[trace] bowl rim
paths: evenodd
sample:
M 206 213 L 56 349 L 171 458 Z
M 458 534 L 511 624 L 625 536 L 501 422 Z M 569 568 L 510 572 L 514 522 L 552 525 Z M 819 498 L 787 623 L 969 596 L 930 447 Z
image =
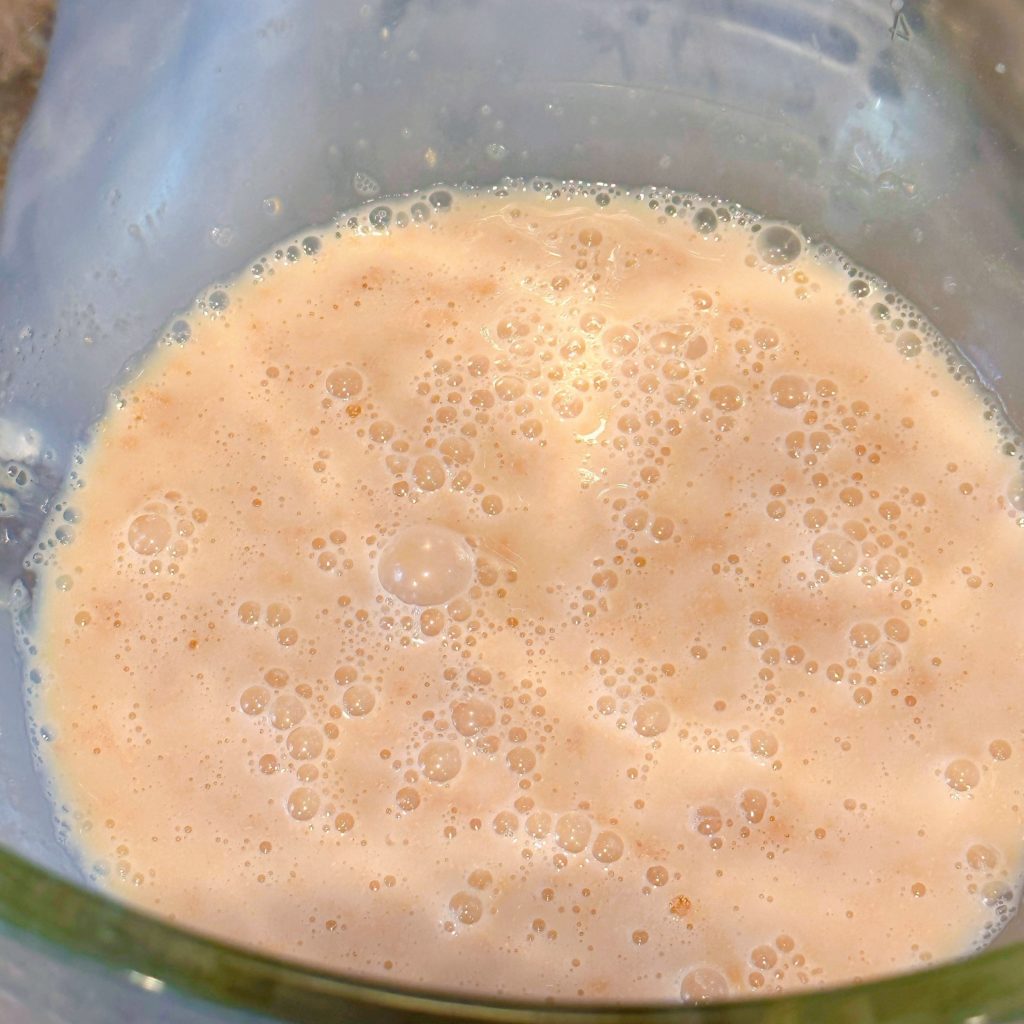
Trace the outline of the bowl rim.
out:
M 1024 1013 L 1024 943 L 1015 943 L 931 967 L 853 984 L 695 1006 L 672 1004 L 549 1003 L 510 1000 L 391 985 L 272 957 L 191 931 L 120 902 L 110 896 L 58 876 L 5 847 L 0 847 L 0 928 L 39 955 L 76 970 L 107 975 L 107 982 L 159 995 L 167 992 L 221 1009 L 248 1010 L 268 1019 L 310 1024 L 337 1019 L 338 1011 L 363 1012 L 372 1020 L 476 1020 L 546 1024 L 586 1020 L 617 1022 L 715 1022 L 719 1024 L 752 1024 L 756 1021 L 803 1022 L 834 1018 L 864 1021 L 963 1021 L 1010 1017 Z

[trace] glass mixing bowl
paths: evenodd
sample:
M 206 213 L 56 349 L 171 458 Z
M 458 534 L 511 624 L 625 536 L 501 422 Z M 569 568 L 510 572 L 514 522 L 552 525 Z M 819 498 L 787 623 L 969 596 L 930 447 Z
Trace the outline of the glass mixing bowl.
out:
M 101 410 L 118 373 L 203 286 L 233 274 L 275 241 L 375 195 L 536 174 L 638 185 L 659 184 L 717 194 L 802 225 L 889 280 L 927 313 L 999 393 L 1011 418 L 1024 423 L 1024 177 L 1020 145 L 1024 112 L 1024 7 L 1016 0 L 375 0 L 248 0 L 247 4 L 67 1 L 61 8 L 43 90 L 12 167 L 0 246 L 0 588 L 6 594 L 0 616 L 0 1022 L 65 1024 L 389 1021 L 435 1018 L 510 1021 L 616 1020 L 993 1022 L 1024 1019 L 1024 948 L 1011 925 L 996 947 L 959 963 L 861 985 L 712 1007 L 560 1008 L 548 1005 L 498 1005 L 357 982 L 215 943 L 125 908 L 86 888 L 54 832 L 22 707 L 23 679 L 11 627 L 31 598 L 33 575 L 25 566 L 45 506 L 73 459 L 73 444 Z

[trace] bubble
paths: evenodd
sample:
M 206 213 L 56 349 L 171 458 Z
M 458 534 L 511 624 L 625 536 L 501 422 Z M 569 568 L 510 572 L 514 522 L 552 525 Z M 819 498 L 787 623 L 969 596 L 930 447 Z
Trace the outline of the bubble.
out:
M 240 698 L 240 708 L 246 715 L 258 715 L 266 708 L 270 698 L 270 692 L 261 686 L 252 686 L 244 690 Z
M 420 628 L 423 635 L 431 637 L 439 635 L 444 627 L 445 623 L 445 617 L 443 612 L 436 608 L 427 608 L 421 613 L 420 620 Z
M 856 567 L 858 556 L 857 546 L 850 540 L 840 534 L 832 533 L 826 533 L 815 539 L 812 546 L 812 554 L 816 562 L 834 573 L 841 574 L 849 572 Z
M 1012 753 L 1011 745 L 1007 741 L 1000 739 L 992 741 L 989 745 L 989 753 L 993 760 L 1000 761 L 1006 761 L 1011 757 Z
M 381 230 L 386 229 L 392 220 L 393 212 L 389 206 L 384 205 L 376 207 L 370 211 L 369 218 L 369 223 L 374 229 Z
M 419 752 L 418 763 L 425 777 L 432 782 L 439 784 L 449 782 L 458 774 L 461 768 L 461 756 L 457 747 L 452 743 L 445 741 L 430 741 Z
M 483 912 L 483 904 L 478 896 L 464 891 L 459 891 L 450 900 L 449 907 L 455 920 L 462 924 L 471 925 L 476 923 L 481 919 Z
M 771 392 L 774 402 L 784 408 L 795 408 L 805 403 L 810 394 L 807 383 L 802 377 L 786 374 L 775 379 L 771 386 Z
M 710 395 L 711 400 L 717 409 L 727 412 L 735 411 L 743 406 L 743 396 L 739 389 L 731 385 L 722 385 L 711 388 Z
M 267 606 L 265 622 L 266 620 L 267 625 L 275 628 L 283 625 L 291 620 L 291 610 L 285 605 L 274 602 Z
M 899 664 L 902 658 L 900 650 L 895 644 L 887 641 L 879 644 L 873 648 L 868 658 L 869 667 L 874 671 L 880 674 L 889 671 Z
M 375 704 L 375 698 L 372 688 L 362 684 L 355 684 L 348 687 L 344 692 L 342 700 L 345 713 L 350 717 L 361 717 L 367 715 L 373 708 Z
M 1024 512 L 1024 477 L 1017 477 L 1008 489 L 1007 497 L 1011 505 L 1018 511 Z
M 287 810 L 291 817 L 298 821 L 306 821 L 312 818 L 318 811 L 320 804 L 320 799 L 316 792 L 307 787 L 299 787 L 290 793 L 287 800 Z
M 957 792 L 967 792 L 976 787 L 980 782 L 981 777 L 979 769 L 972 761 L 960 758 L 950 762 L 945 771 L 945 780 L 949 788 Z
M 768 970 L 775 966 L 777 962 L 777 955 L 774 949 L 768 945 L 761 945 L 752 950 L 750 960 L 752 966 L 761 970 Z
M 584 404 L 580 397 L 568 389 L 560 389 L 553 394 L 552 403 L 554 410 L 559 417 L 566 420 L 578 417 L 583 412 Z
M 885 634 L 890 640 L 899 643 L 904 643 L 909 639 L 910 633 L 909 627 L 903 619 L 893 618 L 886 621 L 884 628 Z
M 647 870 L 646 877 L 649 883 L 657 887 L 661 887 L 667 884 L 669 880 L 669 873 L 667 869 L 660 865 L 654 865 Z
M 651 535 L 656 541 L 663 542 L 669 540 L 673 534 L 675 529 L 673 521 L 666 517 L 658 517 L 652 522 L 650 530 Z
M 419 805 L 421 801 L 418 792 L 414 789 L 410 787 L 403 787 L 396 793 L 396 803 L 399 808 L 404 811 L 409 812 L 416 809 Z
M 191 336 L 191 327 L 187 321 L 178 319 L 172 324 L 170 330 L 170 336 L 171 340 L 177 343 L 182 344 L 188 341 Z
M 446 438 L 440 445 L 440 451 L 446 460 L 457 465 L 466 465 L 473 461 L 475 453 L 473 447 L 468 440 L 461 438 Z
M 774 735 L 764 730 L 756 730 L 749 736 L 749 744 L 751 752 L 757 757 L 766 758 L 771 758 L 778 752 L 778 741 Z
M 527 774 L 533 770 L 536 764 L 536 755 L 528 748 L 519 746 L 511 749 L 506 756 L 506 762 L 509 768 L 515 773 L 521 775 Z
M 445 604 L 469 587 L 473 577 L 475 560 L 471 548 L 462 536 L 441 526 L 427 524 L 404 527 L 382 551 L 378 565 L 378 578 L 383 588 L 404 603 L 420 606 Z
M 545 812 L 536 812 L 528 817 L 525 825 L 527 833 L 536 840 L 540 840 L 546 837 L 550 833 L 552 825 L 552 820 L 551 815 Z
M 338 832 L 343 833 L 349 832 L 355 826 L 355 819 L 350 813 L 342 812 L 335 817 L 335 827 Z
M 971 868 L 978 871 L 993 871 L 999 863 L 999 856 L 993 848 L 984 844 L 974 844 L 966 852 L 966 859 Z
M 467 883 L 473 888 L 479 890 L 484 890 L 493 883 L 493 875 L 487 869 L 476 869 L 467 876 Z
M 570 853 L 577 853 L 586 848 L 591 834 L 591 824 L 586 816 L 577 812 L 569 812 L 559 817 L 555 827 L 555 833 L 557 842 L 560 847 Z
M 595 859 L 602 863 L 612 863 L 620 859 L 624 851 L 624 845 L 622 840 L 616 833 L 608 831 L 598 833 L 592 847 L 592 852 Z
M 849 639 L 852 646 L 863 649 L 871 646 L 879 640 L 880 636 L 880 632 L 874 624 L 869 622 L 861 622 L 853 625 L 849 631 Z
M 346 368 L 332 371 L 326 378 L 325 385 L 327 392 L 337 399 L 350 399 L 360 394 L 363 388 L 363 380 L 361 374 L 354 369 Z
M 238 617 L 244 624 L 251 625 L 258 624 L 260 617 L 260 606 L 257 602 L 246 601 L 239 606 L 238 613 Z
M 1013 891 L 1007 883 L 1000 881 L 992 881 L 983 886 L 981 891 L 982 901 L 988 907 L 1006 908 L 1013 902 Z
M 777 224 L 770 224 L 763 227 L 756 237 L 755 245 L 758 253 L 765 262 L 773 266 L 782 266 L 793 262 L 801 255 L 802 245 L 800 238 L 791 228 Z
M 518 817 L 510 812 L 504 811 L 499 813 L 494 817 L 492 825 L 494 832 L 498 835 L 508 837 L 514 837 L 518 828 Z
M 661 734 L 670 726 L 670 713 L 665 705 L 657 701 L 647 701 L 639 706 L 633 713 L 633 727 L 638 734 L 645 737 L 651 737 Z
M 212 310 L 216 312 L 222 312 L 227 309 L 230 301 L 228 294 L 222 290 L 217 290 L 210 293 L 207 299 L 207 306 Z
M 171 525 L 164 516 L 154 513 L 145 513 L 135 518 L 129 526 L 128 535 L 128 542 L 130 546 L 136 553 L 146 556 L 153 556 L 162 551 L 171 539 Z
M 493 516 L 499 515 L 503 509 L 503 503 L 501 497 L 491 494 L 484 496 L 481 500 L 481 509 L 486 515 Z
M 421 491 L 428 492 L 435 491 L 441 488 L 446 480 L 446 470 L 441 460 L 432 455 L 424 455 L 417 459 L 413 466 L 412 475 L 415 482 Z
M 708 967 L 698 967 L 691 970 L 684 976 L 680 990 L 681 998 L 684 1003 L 702 1004 L 725 999 L 729 994 L 729 986 L 724 976 L 715 969 Z
M 323 740 L 319 730 L 312 726 L 300 726 L 289 733 L 286 742 L 286 746 L 290 755 L 297 760 L 311 760 L 319 756 L 323 747 Z
M 702 835 L 711 836 L 720 831 L 723 823 L 721 814 L 716 807 L 709 805 L 703 805 L 696 809 L 693 816 L 693 829 Z
M 908 358 L 912 358 L 916 356 L 921 352 L 922 346 L 922 342 L 920 337 L 916 332 L 910 331 L 904 331 L 899 334 L 896 339 L 896 347 L 900 354 Z
M 697 231 L 703 235 L 708 235 L 715 231 L 718 225 L 718 219 L 713 210 L 708 207 L 701 207 L 693 214 L 693 224 Z
M 305 707 L 299 699 L 290 695 L 282 694 L 275 698 L 270 709 L 270 720 L 273 726 L 280 730 L 290 729 L 297 725 L 305 716 Z
M 761 791 L 757 789 L 747 789 L 742 792 L 740 799 L 740 809 L 748 822 L 756 824 L 762 821 L 768 805 L 767 796 Z
M 453 708 L 452 717 L 455 727 L 460 734 L 467 737 L 472 737 L 490 728 L 494 723 L 496 718 L 494 709 L 482 700 L 472 699 L 455 704 Z
M 641 531 L 646 527 L 648 520 L 648 513 L 643 509 L 631 509 L 626 511 L 623 516 L 623 525 L 629 530 L 633 532 Z
M 901 513 L 900 507 L 894 502 L 883 502 L 879 507 L 879 513 L 882 518 L 888 522 L 894 521 L 900 517 Z
M 629 355 L 635 350 L 639 341 L 637 333 L 629 327 L 619 325 L 609 328 L 602 336 L 602 341 L 604 345 L 613 356 L 622 357 Z

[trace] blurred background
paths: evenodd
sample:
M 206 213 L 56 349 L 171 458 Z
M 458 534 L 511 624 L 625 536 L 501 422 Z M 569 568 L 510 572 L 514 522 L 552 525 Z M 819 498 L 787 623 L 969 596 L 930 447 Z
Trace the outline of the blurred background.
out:
M 52 27 L 56 0 L 0 0 L 0 198 L 6 181 L 8 160 L 19 130 L 31 107 L 45 63 L 48 44 Z

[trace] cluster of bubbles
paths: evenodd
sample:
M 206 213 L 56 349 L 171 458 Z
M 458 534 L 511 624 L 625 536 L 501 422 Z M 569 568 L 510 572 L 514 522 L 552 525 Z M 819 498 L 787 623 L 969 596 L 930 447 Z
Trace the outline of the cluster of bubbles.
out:
M 745 640 L 756 665 L 742 723 L 713 738 L 698 738 L 698 720 L 681 718 L 667 692 L 680 665 L 617 664 L 607 647 L 594 647 L 589 657 L 593 715 L 653 757 L 677 741 L 738 753 L 751 772 L 729 801 L 712 796 L 679 810 L 689 834 L 714 852 L 768 830 L 779 802 L 768 778 L 786 768 L 776 689 L 784 671 L 847 690 L 854 705 L 866 709 L 880 694 L 914 708 L 915 695 L 887 686 L 905 667 L 925 580 L 914 545 L 914 529 L 928 509 L 928 495 L 908 488 L 885 494 L 871 489 L 870 471 L 886 454 L 866 439 L 876 411 L 829 376 L 780 371 L 781 356 L 795 344 L 780 328 L 748 314 L 723 316 L 721 296 L 695 285 L 680 296 L 683 313 L 670 319 L 619 321 L 579 301 L 601 289 L 615 240 L 596 218 L 548 240 L 569 268 L 532 280 L 530 301 L 512 302 L 500 318 L 482 325 L 488 353 L 432 352 L 414 379 L 415 400 L 425 409 L 421 431 L 403 431 L 380 400 L 370 368 L 338 361 L 324 367 L 315 400 L 318 415 L 350 426 L 352 442 L 379 454 L 390 476 L 387 499 L 399 512 L 370 540 L 325 527 L 303 539 L 303 558 L 337 581 L 343 620 L 332 642 L 360 657 L 341 657 L 331 680 L 303 679 L 287 667 L 290 650 L 306 641 L 288 593 L 246 596 L 232 608 L 232 626 L 274 637 L 281 662 L 262 667 L 238 689 L 237 705 L 263 743 L 251 756 L 254 774 L 289 780 L 282 811 L 302 827 L 356 837 L 358 814 L 335 797 L 347 752 L 359 746 L 359 726 L 388 711 L 387 660 L 391 647 L 450 651 L 439 705 L 381 755 L 401 776 L 383 798 L 396 816 L 436 814 L 444 794 L 482 762 L 500 765 L 518 794 L 488 820 L 473 819 L 468 826 L 542 853 L 556 870 L 585 863 L 604 873 L 623 869 L 635 859 L 628 830 L 593 813 L 585 800 L 543 807 L 529 792 L 542 780 L 553 728 L 544 706 L 545 687 L 486 660 L 488 640 L 500 634 L 526 637 L 532 625 L 513 600 L 519 573 L 468 529 L 461 533 L 420 513 L 438 493 L 463 499 L 469 524 L 502 524 L 520 509 L 514 489 L 496 484 L 513 445 L 539 452 L 565 436 L 594 448 L 596 462 L 627 482 L 598 498 L 607 515 L 609 546 L 564 611 L 573 622 L 600 618 L 622 580 L 687 544 L 686 525 L 677 508 L 659 498 L 669 462 L 684 447 L 741 445 L 753 419 L 768 414 L 780 422 L 777 481 L 764 493 L 738 502 L 737 509 L 783 532 L 798 580 L 812 593 L 856 582 L 892 595 L 891 614 L 851 621 L 821 649 L 775 625 L 766 611 L 751 612 Z M 879 337 L 909 361 L 939 351 L 953 374 L 976 387 L 970 372 L 913 309 L 877 281 L 789 226 L 762 221 L 738 207 L 689 195 L 541 182 L 503 184 L 495 193 L 513 198 L 520 188 L 554 197 L 592 198 L 598 208 L 635 200 L 663 217 L 685 219 L 704 237 L 739 229 L 749 234 L 749 260 L 783 279 L 798 300 L 815 285 L 804 266 L 808 253 L 847 272 L 849 307 L 868 316 Z M 125 526 L 120 571 L 143 579 L 148 599 L 159 599 L 162 580 L 179 575 L 201 538 L 208 514 L 174 491 L 142 506 Z M 380 202 L 335 224 L 336 236 L 381 233 L 442 217 L 456 199 L 437 189 L 401 202 Z M 806 984 L 815 974 L 791 937 L 782 935 L 751 950 L 742 983 L 752 990 L 781 986 L 788 972 Z M 968 886 L 1002 925 L 1016 903 L 996 850 L 978 843 L 966 851 Z M 492 908 L 493 876 L 480 867 L 446 900 L 442 927 L 455 934 L 480 924 Z M 719 1000 L 737 991 L 722 965 L 695 964 L 679 975 L 680 999 L 696 1003 Z M 252 277 L 261 283 L 302 260 L 319 258 L 325 235 L 309 234 L 252 264 Z M 935 772 L 956 799 L 969 798 L 989 769 L 973 757 L 954 757 Z M 359 608 L 343 592 L 351 573 L 371 573 L 377 599 Z M 233 309 L 231 289 L 214 288 L 199 303 L 202 317 L 227 317 Z M 679 892 L 665 899 L 667 915 L 690 918 L 696 897 Z M 643 873 L 650 891 L 662 891 L 674 878 L 666 866 L 654 863 Z M 186 319 L 173 322 L 164 341 L 187 346 L 194 330 Z M 1024 481 L 1006 496 L 1007 514 L 1024 518 Z M 988 746 L 993 766 L 1012 757 L 1012 745 L 1000 738 Z M 327 474 L 332 453 L 319 447 L 310 457 L 313 473 Z M 1021 441 L 1002 425 L 1003 451 L 1017 459 Z M 978 590 L 984 579 L 966 566 L 964 585 Z M 739 555 L 713 570 L 739 572 Z M 699 663 L 709 651 L 697 642 L 689 653 Z M 650 936 L 638 928 L 631 941 L 644 946 Z M 912 434 L 915 422 L 907 415 L 898 428 Z M 923 899 L 926 885 L 915 881 L 911 894 Z M 529 220 L 525 204 L 508 218 Z

